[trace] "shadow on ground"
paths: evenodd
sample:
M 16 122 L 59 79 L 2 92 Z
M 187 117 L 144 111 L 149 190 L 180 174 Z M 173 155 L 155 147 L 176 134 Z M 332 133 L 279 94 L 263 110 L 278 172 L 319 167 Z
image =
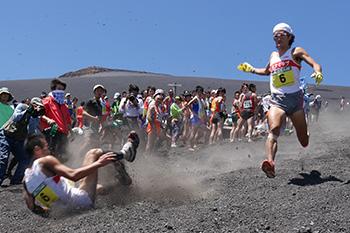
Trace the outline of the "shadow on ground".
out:
M 313 170 L 309 173 L 311 174 L 303 173 L 298 173 L 304 178 L 294 178 L 290 180 L 288 184 L 292 184 L 302 186 L 312 185 L 316 185 L 321 184 L 325 182 L 333 182 L 331 181 L 338 182 L 343 182 L 343 181 L 333 176 L 330 176 L 326 178 L 322 178 L 320 172 L 316 170 Z

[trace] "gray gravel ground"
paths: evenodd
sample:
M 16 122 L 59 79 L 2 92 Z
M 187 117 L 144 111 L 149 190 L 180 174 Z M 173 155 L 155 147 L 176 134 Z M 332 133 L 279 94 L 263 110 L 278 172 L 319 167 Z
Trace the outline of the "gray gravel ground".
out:
M 295 135 L 279 137 L 279 149 L 276 162 L 276 179 L 268 179 L 260 169 L 261 162 L 265 159 L 264 145 L 266 140 L 261 138 L 252 143 L 242 142 L 228 143 L 202 148 L 202 144 L 195 152 L 189 152 L 185 147 L 178 147 L 167 153 L 162 147 L 157 155 L 147 156 L 140 152 L 135 162 L 127 164 L 128 170 L 134 181 L 132 186 L 124 187 L 111 180 L 114 175 L 112 165 L 100 171 L 100 182 L 109 182 L 109 192 L 96 200 L 95 209 L 88 211 L 53 210 L 49 217 L 41 217 L 30 212 L 25 205 L 22 186 L 0 187 L 0 232 L 211 232 L 350 232 L 350 169 L 349 123 L 348 113 L 340 114 L 323 113 L 318 123 L 313 123 L 310 127 L 311 139 L 309 147 L 304 150 L 298 143 Z M 67 163 L 76 167 L 81 158 L 76 155 Z M 78 140 L 73 148 L 79 148 Z

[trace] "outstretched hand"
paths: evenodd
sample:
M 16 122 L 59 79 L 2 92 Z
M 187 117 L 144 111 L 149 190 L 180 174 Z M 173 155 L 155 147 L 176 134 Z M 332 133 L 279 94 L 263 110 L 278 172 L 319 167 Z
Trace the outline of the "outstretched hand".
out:
M 104 166 L 109 164 L 115 161 L 116 161 L 116 154 L 113 153 L 113 152 L 109 152 L 105 154 L 101 155 L 97 161 L 101 166 Z
M 318 84 L 320 84 L 323 80 L 323 76 L 321 72 L 316 72 L 312 74 L 311 77 L 311 78 L 315 78 L 315 82 Z
M 242 63 L 237 67 L 239 70 L 243 70 L 243 71 L 248 73 L 252 72 L 253 68 L 254 67 L 249 64 L 250 63 L 245 62 L 243 63 Z

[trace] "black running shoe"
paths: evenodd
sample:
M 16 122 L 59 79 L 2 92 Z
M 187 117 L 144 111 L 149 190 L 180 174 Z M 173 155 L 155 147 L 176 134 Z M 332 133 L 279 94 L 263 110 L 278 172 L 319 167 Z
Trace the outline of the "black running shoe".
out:
M 130 185 L 132 184 L 132 180 L 131 178 L 126 171 L 125 166 L 122 162 L 118 161 L 117 160 L 114 164 L 116 170 L 118 174 L 115 176 L 119 183 L 125 186 Z
M 136 156 L 137 149 L 139 145 L 139 139 L 138 135 L 135 131 L 131 131 L 128 137 L 127 143 L 123 146 L 122 150 L 125 154 L 124 159 L 130 162 L 133 162 Z
M 128 137 L 128 141 L 131 141 L 137 149 L 138 145 L 139 147 L 139 137 L 136 131 L 131 131 Z

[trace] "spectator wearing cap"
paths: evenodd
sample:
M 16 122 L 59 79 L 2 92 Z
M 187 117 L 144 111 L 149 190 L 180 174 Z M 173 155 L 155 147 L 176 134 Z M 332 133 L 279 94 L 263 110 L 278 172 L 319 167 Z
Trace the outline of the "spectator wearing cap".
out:
M 129 94 L 126 95 L 121 101 L 119 109 L 119 112 L 123 114 L 123 124 L 126 128 L 128 133 L 129 132 L 133 130 L 134 130 L 140 135 L 141 135 L 141 131 L 138 124 L 138 116 L 142 114 L 143 112 L 143 103 L 142 99 L 138 99 L 137 96 L 139 90 L 138 86 L 134 84 L 130 84 L 129 87 Z
M 65 96 L 66 100 L 65 98 L 65 101 L 64 101 L 68 109 L 70 115 L 74 114 L 73 113 L 73 104 L 70 98 L 71 98 L 71 94 L 69 93 L 68 92 Z
M 175 102 L 171 105 L 170 109 L 171 121 L 173 127 L 172 136 L 172 147 L 177 147 L 176 142 L 180 135 L 180 130 L 182 126 L 183 120 L 182 122 L 183 117 L 183 113 L 187 106 L 187 103 L 182 104 L 182 100 L 180 96 L 176 96 L 174 99 Z
M 85 144 L 80 148 L 80 153 L 86 153 L 89 149 L 94 148 L 98 148 L 100 144 L 100 139 L 101 135 L 99 131 L 101 121 L 102 113 L 101 97 L 104 95 L 105 89 L 103 85 L 98 84 L 93 87 L 93 91 L 94 97 L 89 99 L 84 105 L 84 109 L 82 114 L 84 118 L 84 123 L 83 127 L 85 139 Z
M 122 120 L 123 118 L 123 114 L 120 113 L 119 110 L 121 99 L 121 94 L 118 92 L 117 91 L 114 95 L 114 101 L 111 107 L 111 110 L 114 116 L 114 120 Z
M 153 97 L 153 103 L 150 103 L 150 105 L 148 109 L 147 118 L 148 123 L 147 132 L 148 135 L 146 149 L 146 153 L 151 154 L 154 150 L 157 139 L 157 138 L 162 141 L 164 140 L 167 141 L 167 145 L 169 150 L 171 147 L 171 137 L 167 134 L 166 133 L 163 127 L 162 122 L 164 114 L 162 108 L 164 96 L 164 91 L 161 89 L 157 89 Z
M 24 141 L 28 133 L 34 133 L 36 128 L 39 124 L 40 120 L 39 116 L 42 116 L 45 112 L 45 108 L 42 101 L 39 97 L 34 97 L 31 101 L 29 105 L 22 103 L 17 106 L 13 114 L 10 119 L 3 125 L 0 131 L 0 186 L 3 182 L 5 177 L 10 151 L 13 155 L 18 164 L 17 168 L 14 174 L 11 178 L 10 185 L 21 184 L 24 175 L 24 171 L 29 165 L 29 158 L 27 154 L 24 149 Z
M 71 120 L 69 111 L 67 106 L 64 102 L 65 92 L 67 85 L 64 81 L 55 78 L 51 80 L 50 87 L 51 91 L 46 98 L 43 99 L 43 103 L 46 109 L 45 113 L 45 117 L 41 117 L 41 124 L 43 132 L 50 147 L 52 154 L 57 157 L 63 159 L 63 157 L 67 152 L 68 138 L 68 134 L 71 130 Z M 54 135 L 50 135 L 50 129 L 55 123 L 58 127 L 57 133 Z
M 109 149 L 113 149 L 114 145 L 115 145 L 116 137 L 118 137 L 120 141 L 120 145 L 123 146 L 124 142 L 123 141 L 123 135 L 119 128 L 119 125 L 114 123 L 113 117 L 111 115 L 111 107 L 109 103 L 108 102 L 107 90 L 105 90 L 101 98 L 102 112 L 101 122 L 101 126 L 100 131 L 102 135 L 100 139 L 101 142 L 103 142 L 105 138 L 109 138 Z
M 0 90 L 0 128 L 9 120 L 12 115 L 14 111 L 14 110 L 8 103 L 14 98 L 12 94 L 10 92 L 8 88 L 4 87 L 3 86 Z

